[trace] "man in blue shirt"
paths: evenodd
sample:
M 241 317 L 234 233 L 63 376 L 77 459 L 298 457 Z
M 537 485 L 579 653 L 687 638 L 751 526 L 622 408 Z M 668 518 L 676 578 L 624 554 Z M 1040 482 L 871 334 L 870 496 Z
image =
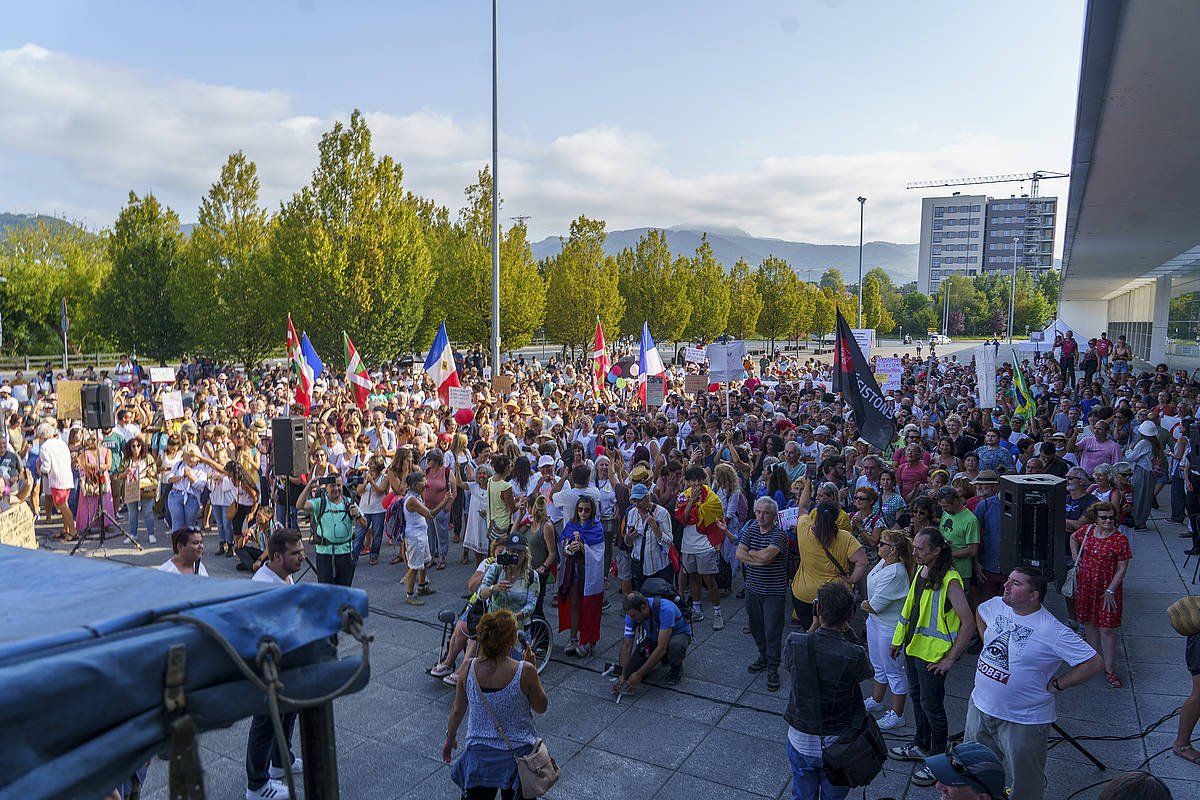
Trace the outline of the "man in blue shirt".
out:
M 668 665 L 667 684 L 677 684 L 681 681 L 684 656 L 691 640 L 691 625 L 673 601 L 658 597 L 648 598 L 638 592 L 631 592 L 624 599 L 625 621 L 624 639 L 619 659 L 621 666 L 620 676 L 613 688 L 614 694 L 633 693 L 642 681 L 661 661 Z
M 994 470 L 989 469 L 980 471 L 973 483 L 977 498 L 982 498 L 975 508 L 974 513 L 979 522 L 980 534 L 980 546 L 977 558 L 980 566 L 980 573 L 977 588 L 977 604 L 1003 593 L 1004 578 L 1000 564 L 1001 518 L 1001 501 L 998 495 L 998 475 Z
M 974 451 L 978 457 L 981 470 L 992 470 L 998 473 L 1002 471 L 1010 473 L 1015 471 L 1013 456 L 1010 451 L 1001 444 L 1001 433 L 994 428 L 985 432 L 985 444 Z

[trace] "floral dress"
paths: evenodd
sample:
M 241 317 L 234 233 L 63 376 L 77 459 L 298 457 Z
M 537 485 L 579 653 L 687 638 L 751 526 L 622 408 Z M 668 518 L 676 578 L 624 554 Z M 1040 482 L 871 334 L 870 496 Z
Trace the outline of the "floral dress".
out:
M 1104 608 L 1105 591 L 1110 584 L 1121 562 L 1132 559 L 1132 552 L 1127 537 L 1118 531 L 1104 538 L 1097 536 L 1098 528 L 1093 525 L 1085 525 L 1072 534 L 1081 549 L 1076 577 L 1075 604 L 1076 617 L 1080 623 L 1090 623 L 1102 628 L 1118 628 L 1122 625 L 1123 587 L 1115 591 L 1115 608 L 1111 610 Z

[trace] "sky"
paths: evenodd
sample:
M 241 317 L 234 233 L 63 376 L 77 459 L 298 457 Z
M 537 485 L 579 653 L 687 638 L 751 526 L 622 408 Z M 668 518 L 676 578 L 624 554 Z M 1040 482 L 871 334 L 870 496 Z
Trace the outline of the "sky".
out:
M 921 191 L 904 189 L 906 181 L 1069 169 L 1084 11 L 1083 0 L 1007 0 L 1003 3 L 848 0 L 609 0 L 603 3 L 499 0 L 501 222 L 527 215 L 531 238 L 563 234 L 580 213 L 606 220 L 610 229 L 684 225 L 819 243 L 857 243 L 859 195 L 866 196 L 865 239 L 917 242 Z M 153 192 L 189 222 L 229 153 L 241 150 L 258 165 L 264 205 L 274 210 L 310 179 L 321 134 L 359 108 L 367 115 L 377 150 L 401 161 L 408 189 L 458 210 L 465 188 L 491 159 L 491 3 L 484 0 L 366 2 L 317 0 L 98 3 L 45 1 L 7 7 L 0 44 L 0 211 L 61 215 L 96 229 L 110 225 L 131 192 Z M 1008 197 L 1028 186 L 999 184 L 962 190 Z M 1043 182 L 1042 193 L 1066 196 L 1066 180 Z

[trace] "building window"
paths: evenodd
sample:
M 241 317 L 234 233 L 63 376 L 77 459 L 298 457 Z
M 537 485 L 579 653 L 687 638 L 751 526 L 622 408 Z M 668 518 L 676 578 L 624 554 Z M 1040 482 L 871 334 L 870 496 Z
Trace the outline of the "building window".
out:
M 981 205 L 976 204 L 971 207 L 971 211 L 974 213 L 979 213 L 983 210 L 982 209 Z
M 931 265 L 936 267 L 941 265 L 942 259 L 935 257 L 931 259 Z
M 944 215 L 944 207 L 934 207 L 934 215 L 939 217 Z

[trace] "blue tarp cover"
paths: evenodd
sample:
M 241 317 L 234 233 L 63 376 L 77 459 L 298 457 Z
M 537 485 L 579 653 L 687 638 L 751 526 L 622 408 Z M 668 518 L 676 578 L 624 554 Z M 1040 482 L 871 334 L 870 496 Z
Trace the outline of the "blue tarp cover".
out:
M 0 546 L 0 798 L 102 798 L 165 744 L 163 689 L 167 651 L 178 642 L 187 645 L 186 707 L 200 731 L 219 728 L 266 709 L 266 701 L 208 635 L 191 624 L 156 622 L 166 614 L 180 613 L 199 618 L 215 627 L 252 666 L 262 636 L 273 636 L 283 653 L 284 694 L 298 698 L 318 697 L 337 688 L 351 677 L 361 662 L 357 656 L 339 661 L 329 638 L 341 629 L 340 608 L 348 605 L 367 617 L 367 596 L 361 590 L 309 583 L 287 586 L 177 575 L 100 560 Z

